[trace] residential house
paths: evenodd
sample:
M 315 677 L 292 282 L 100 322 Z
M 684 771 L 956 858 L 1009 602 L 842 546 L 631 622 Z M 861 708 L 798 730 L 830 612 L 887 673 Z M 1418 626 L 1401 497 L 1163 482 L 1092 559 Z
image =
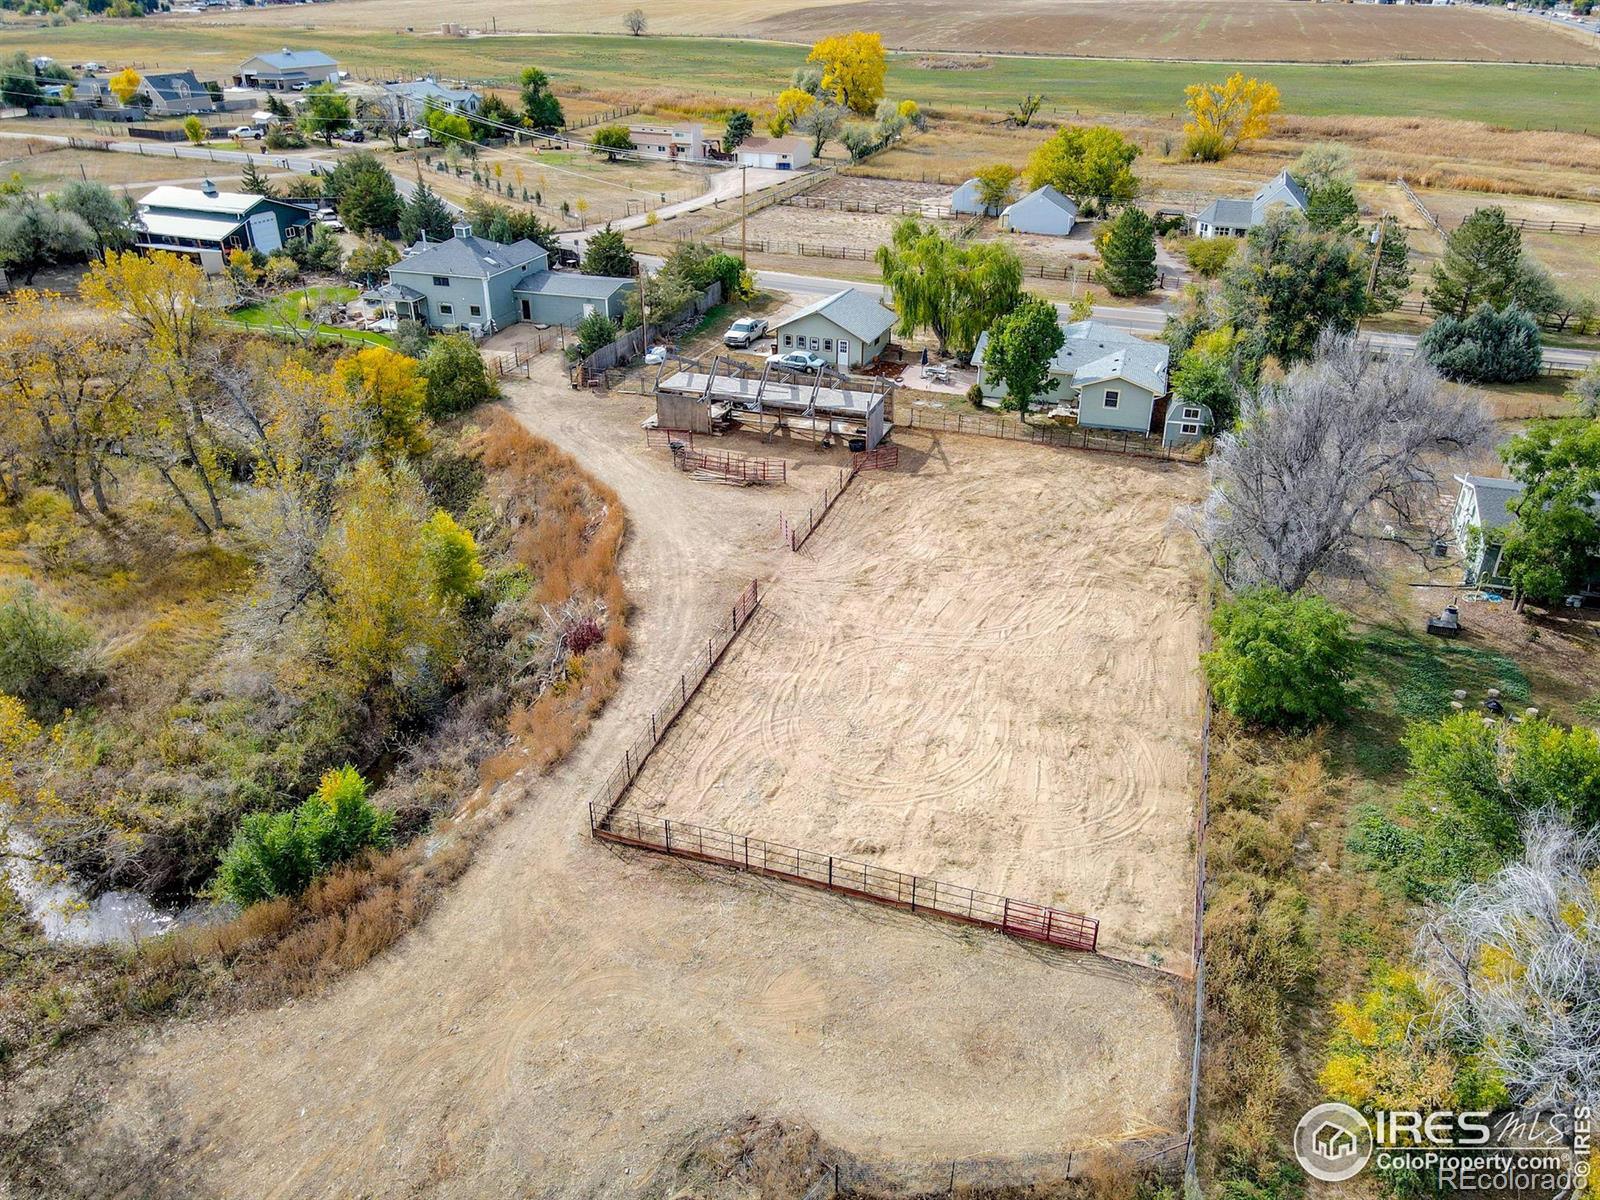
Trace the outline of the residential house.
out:
M 702 127 L 697 123 L 683 126 L 649 125 L 630 125 L 628 129 L 630 139 L 641 156 L 673 160 L 679 159 L 700 160 L 706 157 Z
M 469 115 L 476 113 L 481 105 L 481 97 L 477 92 L 464 88 L 452 88 L 441 85 L 435 77 L 429 76 L 418 80 L 383 85 L 385 107 L 393 118 L 400 122 L 420 123 L 429 108 Z
M 1076 203 L 1049 184 L 1036 189 L 1005 208 L 1000 215 L 1001 228 L 1017 233 L 1063 236 L 1070 234 L 1075 224 L 1078 211 Z
M 284 46 L 281 51 L 253 56 L 240 66 L 237 77 L 240 86 L 270 91 L 304 90 L 316 84 L 337 82 L 339 74 L 336 61 L 322 52 L 313 50 L 294 50 Z
M 1464 556 L 1464 583 L 1477 587 L 1501 588 L 1510 587 L 1510 581 L 1499 570 L 1505 534 L 1515 519 L 1509 505 L 1523 493 L 1524 485 L 1518 480 L 1458 474 L 1456 479 L 1460 486 L 1451 522 L 1456 549 Z
M 614 318 L 621 315 L 627 289 L 634 286 L 633 279 L 551 274 L 546 250 L 527 239 L 508 245 L 476 237 L 465 224 L 456 226 L 452 239 L 438 243 L 419 242 L 405 251 L 401 260 L 388 269 L 389 286 L 372 292 L 394 316 L 419 320 L 436 329 L 465 328 L 487 333 L 520 322 L 574 325 L 591 311 L 603 311 Z
M 735 151 L 740 164 L 745 166 L 781 170 L 798 170 L 810 165 L 813 159 L 811 138 L 796 136 L 777 137 L 751 137 L 742 142 Z
M 1250 199 L 1216 199 L 1189 219 L 1195 235 L 1203 237 L 1220 236 L 1244 237 L 1251 228 L 1262 223 L 1269 211 L 1279 204 L 1303 214 L 1307 206 L 1307 195 L 1286 169 L 1258 190 Z
M 985 205 L 980 193 L 979 182 L 975 177 L 966 181 L 953 192 L 949 204 L 953 213 L 965 215 L 997 216 L 1000 206 Z M 1008 202 L 1015 189 L 1015 184 L 1007 192 Z
M 197 257 L 209 273 L 222 271 L 228 253 L 240 249 L 269 254 L 282 248 L 289 240 L 307 236 L 314 219 L 313 202 L 302 204 L 246 193 L 220 192 L 209 179 L 198 189 L 166 185 L 155 188 L 138 201 L 134 224 L 137 247 L 146 251 L 160 250 Z
M 166 72 L 153 72 L 143 75 L 136 94 L 147 101 L 151 114 L 169 116 L 214 112 L 220 107 L 205 84 L 199 81 L 192 70 Z
M 1049 386 L 1031 403 L 1034 408 L 1060 407 L 1076 416 L 1079 427 L 1128 432 L 1150 437 L 1159 423 L 1164 445 L 1183 445 L 1208 435 L 1213 425 L 1213 416 L 1204 405 L 1167 405 L 1169 349 L 1165 344 L 1150 342 L 1093 320 L 1062 325 L 1064 341 L 1049 367 Z M 989 334 L 985 332 L 979 339 L 972 360 L 979 369 L 979 386 L 986 400 L 997 401 L 1007 394 L 1003 383 L 989 374 L 985 365 Z
M 890 333 L 898 317 L 874 296 L 854 288 L 847 288 L 822 299 L 777 322 L 774 333 L 779 352 L 809 350 L 845 372 L 874 362 L 888 345 Z

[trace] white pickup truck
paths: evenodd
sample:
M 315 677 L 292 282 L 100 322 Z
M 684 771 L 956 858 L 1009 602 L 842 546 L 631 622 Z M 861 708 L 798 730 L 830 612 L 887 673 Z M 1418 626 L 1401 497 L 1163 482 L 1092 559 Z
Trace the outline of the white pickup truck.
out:
M 747 348 L 767 333 L 768 325 L 765 319 L 750 317 L 737 320 L 724 334 L 725 346 Z

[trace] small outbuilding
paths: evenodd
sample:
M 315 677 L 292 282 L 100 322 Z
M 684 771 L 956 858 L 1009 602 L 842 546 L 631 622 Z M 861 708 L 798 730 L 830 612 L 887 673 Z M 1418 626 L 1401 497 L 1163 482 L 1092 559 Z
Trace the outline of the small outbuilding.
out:
M 985 205 L 978 178 L 970 178 L 952 192 L 949 203 L 952 212 L 961 215 L 997 216 L 1001 206 L 993 205 Z M 1010 201 L 1015 190 L 1014 185 L 1007 192 L 1006 201 Z
M 1183 401 L 1173 398 L 1169 404 L 1163 429 L 1162 443 L 1168 447 L 1178 447 L 1190 445 L 1212 435 L 1214 428 L 1214 417 L 1209 406 Z
M 847 288 L 822 299 L 779 321 L 773 329 L 779 353 L 806 350 L 817 354 L 842 372 L 873 363 L 888 345 L 897 314 L 886 306 L 875 296 L 856 288 Z
M 253 56 L 240 66 L 237 78 L 240 86 L 271 91 L 303 90 L 318 84 L 336 82 L 339 75 L 336 60 L 317 50 L 299 50 L 283 47 L 279 51 Z
M 1078 208 L 1072 200 L 1047 183 L 1029 193 L 1005 208 L 1000 217 L 1001 227 L 1015 233 L 1039 234 L 1051 236 L 1065 236 L 1071 233 L 1076 223 Z
M 736 150 L 739 163 L 745 166 L 781 170 L 800 170 L 812 163 L 812 143 L 809 138 L 790 136 L 779 137 L 751 137 L 740 143 Z

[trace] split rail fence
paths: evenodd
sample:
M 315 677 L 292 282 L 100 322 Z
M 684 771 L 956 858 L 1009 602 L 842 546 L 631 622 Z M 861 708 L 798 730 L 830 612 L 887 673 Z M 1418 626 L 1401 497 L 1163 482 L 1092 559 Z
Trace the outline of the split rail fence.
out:
M 956 921 L 988 927 L 1012 936 L 1091 953 L 1097 948 L 1098 921 L 1089 917 L 881 867 L 873 864 L 647 814 L 620 805 L 607 808 L 591 804 L 591 828 L 596 838 L 685 858 L 727 866 Z

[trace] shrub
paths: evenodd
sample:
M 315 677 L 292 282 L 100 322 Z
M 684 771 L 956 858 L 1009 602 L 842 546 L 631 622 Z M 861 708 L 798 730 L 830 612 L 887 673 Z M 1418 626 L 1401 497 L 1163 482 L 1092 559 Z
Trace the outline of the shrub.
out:
M 1526 310 L 1514 304 L 1498 310 L 1485 303 L 1464 320 L 1448 314 L 1439 318 L 1419 339 L 1418 350 L 1425 360 L 1449 380 L 1474 383 L 1517 382 L 1536 377 L 1542 362 L 1541 338 L 1536 322 Z
M 93 639 L 87 628 L 56 610 L 40 598 L 31 584 L 24 583 L 0 599 L 0 692 L 18 697 L 37 715 L 50 715 L 73 702 L 90 686 L 95 673 L 87 655 Z
M 1211 162 L 1222 161 L 1230 152 L 1225 138 L 1220 134 L 1212 132 L 1196 132 L 1187 137 L 1184 146 L 1184 157 L 1192 161 Z
M 1248 723 L 1285 728 L 1303 728 L 1340 715 L 1350 700 L 1347 682 L 1357 653 L 1346 616 L 1318 596 L 1285 593 L 1269 586 L 1252 589 L 1218 606 L 1212 621 L 1217 643 L 1203 658 L 1208 681 L 1218 703 Z
M 355 769 L 347 766 L 325 773 L 316 792 L 293 810 L 277 813 L 256 813 L 246 817 L 224 855 L 217 875 L 217 888 L 224 897 L 243 907 L 280 896 L 292 897 L 305 890 L 316 877 L 370 847 L 383 847 L 390 841 L 391 815 L 373 806 L 367 798 L 367 783 Z
M 433 339 L 427 350 L 422 369 L 426 382 L 425 412 L 436 420 L 464 411 L 496 397 L 499 391 L 489 376 L 481 354 L 470 338 L 463 334 L 452 334 Z
M 577 357 L 586 358 L 607 346 L 618 337 L 619 331 L 615 323 L 603 313 L 593 312 L 583 318 L 576 327 L 577 345 Z
M 1193 238 L 1182 246 L 1185 257 L 1192 269 L 1203 278 L 1213 278 L 1219 275 L 1229 262 L 1238 246 L 1238 239 L 1226 236 Z

